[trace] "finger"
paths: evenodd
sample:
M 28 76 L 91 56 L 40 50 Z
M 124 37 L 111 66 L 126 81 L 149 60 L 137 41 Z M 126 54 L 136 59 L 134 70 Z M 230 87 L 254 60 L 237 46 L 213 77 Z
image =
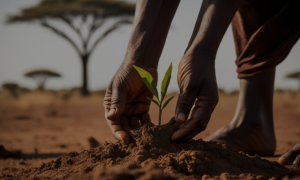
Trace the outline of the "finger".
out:
M 173 126 L 177 129 L 178 129 L 181 124 L 180 124 L 176 122 Z
M 199 133 L 206 129 L 208 123 L 210 119 L 212 113 L 217 103 L 217 101 L 213 98 L 209 96 L 199 96 L 196 102 L 195 101 L 195 106 L 192 111 L 190 119 L 180 126 L 178 130 L 174 132 L 171 139 L 174 141 L 188 141 L 198 134 Z
M 139 129 L 141 127 L 139 118 L 137 117 L 131 117 L 130 120 L 129 124 L 132 129 Z
M 141 116 L 141 125 L 147 124 L 148 123 L 152 123 L 151 120 L 149 113 L 143 113 Z
M 295 159 L 293 163 L 293 165 L 295 165 L 300 166 L 300 152 L 299 154 Z
M 185 123 L 180 125 L 178 130 L 174 132 L 171 138 L 172 141 L 177 141 L 186 142 L 190 140 L 195 137 L 195 136 L 201 132 L 206 129 L 207 125 L 208 124 L 204 124 L 200 127 L 195 128 L 192 126 L 196 126 L 194 121 L 190 119 Z
M 150 104 L 140 103 L 135 103 L 137 102 L 128 104 L 127 105 L 124 111 L 124 114 L 128 116 L 140 116 L 140 115 L 148 112 L 150 108 Z
M 109 109 L 109 112 L 106 113 L 106 118 L 111 120 L 115 120 L 119 118 L 123 113 L 124 112 L 127 98 L 127 93 L 125 90 L 125 88 L 122 88 L 121 85 L 112 85 L 112 91 L 108 91 L 106 94 L 104 101 L 105 101 L 105 109 Z
M 175 125 L 176 122 L 175 117 L 172 117 L 168 123 L 168 124 L 173 125 Z
M 118 120 L 112 120 L 114 121 L 107 119 L 106 120 L 106 121 L 108 125 L 109 129 L 113 135 L 117 140 L 121 140 L 124 144 L 129 144 L 130 142 L 130 138 L 129 136 L 122 127 L 121 125 L 121 118 L 116 119 Z M 125 120 L 123 119 L 122 119 L 123 122 Z M 128 130 L 127 128 L 126 130 Z
M 189 85 L 188 87 L 184 89 L 182 93 L 179 95 L 175 112 L 175 118 L 176 122 L 183 124 L 187 119 L 194 103 L 196 98 L 197 93 L 193 87 Z
M 298 144 L 294 146 L 292 150 L 289 151 L 283 155 L 278 159 L 278 163 L 282 164 L 283 165 L 289 165 L 293 164 L 293 163 L 298 155 L 300 154 L 300 144 Z M 298 162 L 298 159 L 297 160 Z
M 129 124 L 129 120 L 126 116 L 122 115 L 120 120 L 122 129 L 128 134 L 130 134 L 130 132 L 132 129 Z

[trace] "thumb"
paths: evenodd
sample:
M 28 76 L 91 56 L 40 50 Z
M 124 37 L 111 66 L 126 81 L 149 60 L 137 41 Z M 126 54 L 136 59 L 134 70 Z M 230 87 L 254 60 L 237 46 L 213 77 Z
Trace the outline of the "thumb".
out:
M 180 123 L 181 124 L 185 122 L 187 120 L 191 110 L 194 104 L 196 98 L 196 94 L 197 92 L 195 89 L 191 88 L 185 88 L 185 91 L 184 91 L 179 95 L 175 112 L 175 118 L 176 122 Z
M 111 93 L 108 91 L 105 98 L 105 105 L 106 113 L 105 115 L 107 119 L 112 120 L 117 120 L 123 113 L 124 112 L 127 98 L 127 94 L 125 90 L 123 89 L 122 91 L 120 87 L 116 87 L 118 88 L 113 88 Z

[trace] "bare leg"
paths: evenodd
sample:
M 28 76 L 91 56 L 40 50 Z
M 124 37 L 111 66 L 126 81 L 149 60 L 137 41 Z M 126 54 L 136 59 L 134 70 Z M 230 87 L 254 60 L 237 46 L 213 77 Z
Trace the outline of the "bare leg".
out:
M 275 73 L 275 68 L 274 68 L 263 73 L 244 79 L 240 79 L 240 93 L 236 113 L 232 121 L 227 125 L 223 127 L 206 139 L 207 140 L 215 141 L 227 144 L 234 148 L 249 154 L 270 155 L 274 154 L 276 147 L 276 140 L 274 132 L 273 117 L 273 97 Z

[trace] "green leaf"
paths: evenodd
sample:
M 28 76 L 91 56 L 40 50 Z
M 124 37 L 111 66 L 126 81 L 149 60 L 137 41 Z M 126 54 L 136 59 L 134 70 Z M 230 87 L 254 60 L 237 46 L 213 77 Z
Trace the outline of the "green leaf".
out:
M 172 70 L 172 63 L 171 63 L 168 69 L 165 74 L 164 78 L 161 85 L 161 102 L 163 101 L 165 96 L 170 82 Z
M 147 97 L 147 99 L 152 101 L 153 102 L 158 106 L 159 106 L 159 103 L 155 100 Z
M 164 109 L 167 105 L 174 97 L 173 95 L 172 97 L 171 97 L 167 100 L 165 102 L 162 109 Z
M 137 70 L 145 84 L 155 97 L 159 100 L 158 93 L 156 88 L 156 84 L 153 78 L 150 73 L 149 73 L 145 70 L 137 66 L 133 65 L 136 70 Z

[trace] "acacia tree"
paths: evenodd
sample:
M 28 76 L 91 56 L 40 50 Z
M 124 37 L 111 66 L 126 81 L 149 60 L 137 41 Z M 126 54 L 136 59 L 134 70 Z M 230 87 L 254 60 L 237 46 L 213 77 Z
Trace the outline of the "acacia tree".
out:
M 20 14 L 7 16 L 7 23 L 24 22 L 35 22 L 44 27 L 49 29 L 70 43 L 76 51 L 80 58 L 82 63 L 82 95 L 89 95 L 88 84 L 87 65 L 92 53 L 100 42 L 108 35 L 120 27 L 125 24 L 131 24 L 135 9 L 135 4 L 116 0 L 42 0 L 38 5 L 28 8 L 22 10 Z M 66 25 L 72 30 L 73 30 L 79 39 L 80 43 L 76 43 L 75 39 L 72 39 L 70 35 L 63 31 L 61 27 L 54 23 L 59 21 Z M 98 37 L 96 31 L 101 27 L 107 27 Z M 109 20 L 114 20 L 112 25 L 106 22 L 112 22 Z M 109 28 L 105 25 L 109 25 Z
M 43 69 L 39 69 L 41 70 L 36 70 L 30 71 L 24 74 L 25 77 L 28 77 L 33 79 L 36 83 L 38 87 L 38 89 L 43 90 L 45 85 L 47 79 L 48 80 L 49 78 L 60 77 L 62 76 L 58 73 L 50 70 Z
M 6 82 L 8 83 L 3 83 L 2 86 L 2 88 L 8 90 L 15 99 L 18 99 L 18 94 L 17 92 L 19 88 L 20 88 L 18 84 L 10 82 Z
M 297 72 L 293 72 L 286 75 L 286 78 L 289 78 L 298 80 L 299 84 L 299 92 L 300 90 L 300 71 L 295 71 Z

